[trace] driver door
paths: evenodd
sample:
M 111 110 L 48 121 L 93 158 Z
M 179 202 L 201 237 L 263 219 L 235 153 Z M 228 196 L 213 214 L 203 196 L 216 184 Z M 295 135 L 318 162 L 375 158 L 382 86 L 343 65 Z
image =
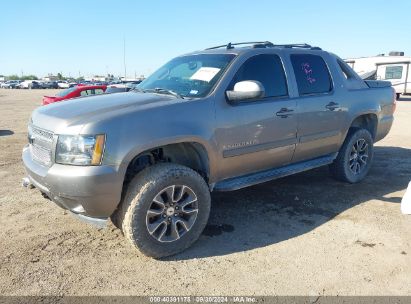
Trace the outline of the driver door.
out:
M 279 56 L 275 54 L 260 54 L 249 58 L 238 70 L 227 90 L 232 90 L 235 84 L 241 81 L 251 80 L 258 81 L 265 87 L 265 97 L 253 100 L 247 100 L 232 102 L 222 99 L 216 112 L 217 120 L 216 140 L 220 156 L 219 175 L 221 179 L 239 176 L 289 164 L 293 156 L 296 144 L 297 123 L 296 118 L 296 100 L 289 98 L 286 78 L 282 62 Z

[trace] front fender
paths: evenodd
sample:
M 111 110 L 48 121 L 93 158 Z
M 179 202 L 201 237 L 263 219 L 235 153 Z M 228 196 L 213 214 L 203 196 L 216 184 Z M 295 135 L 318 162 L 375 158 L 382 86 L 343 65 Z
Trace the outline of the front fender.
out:
M 177 136 L 166 138 L 157 139 L 148 143 L 140 145 L 130 150 L 123 159 L 120 165 L 119 170 L 124 177 L 129 164 L 137 156 L 142 154 L 147 151 L 150 151 L 163 146 L 181 143 L 195 143 L 200 145 L 203 147 L 207 154 L 209 165 L 209 171 L 210 183 L 214 182 L 214 176 L 216 176 L 215 172 L 216 168 L 215 149 L 209 143 L 209 142 L 200 137 L 184 135 L 179 135 L 181 136 Z

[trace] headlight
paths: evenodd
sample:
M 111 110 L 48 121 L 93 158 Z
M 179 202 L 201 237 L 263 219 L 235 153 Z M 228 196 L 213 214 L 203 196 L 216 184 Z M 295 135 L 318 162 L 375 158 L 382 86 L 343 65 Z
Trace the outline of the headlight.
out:
M 105 135 L 88 136 L 81 136 L 59 135 L 58 138 L 56 150 L 56 163 L 62 164 L 75 165 L 85 166 L 92 165 L 100 165 L 102 159 L 104 147 L 105 139 Z

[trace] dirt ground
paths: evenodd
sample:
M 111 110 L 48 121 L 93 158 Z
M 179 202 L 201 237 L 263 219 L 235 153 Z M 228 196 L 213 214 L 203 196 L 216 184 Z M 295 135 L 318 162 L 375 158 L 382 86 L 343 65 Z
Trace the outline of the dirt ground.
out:
M 0 295 L 11 295 L 311 295 L 411 295 L 411 217 L 400 213 L 400 201 L 411 178 L 411 98 L 404 98 L 398 104 L 395 123 L 388 137 L 376 145 L 374 165 L 367 179 L 360 184 L 350 185 L 334 181 L 330 176 L 326 167 L 229 193 L 213 193 L 212 198 L 212 210 L 208 227 L 198 241 L 184 253 L 162 261 L 147 258 L 131 247 L 111 223 L 107 229 L 99 230 L 77 220 L 68 213 L 42 197 L 37 190 L 28 190 L 19 186 L 24 173 L 20 152 L 27 141 L 26 128 L 31 111 L 40 104 L 42 94 L 55 94 L 53 90 L 3 90 L 0 96 Z

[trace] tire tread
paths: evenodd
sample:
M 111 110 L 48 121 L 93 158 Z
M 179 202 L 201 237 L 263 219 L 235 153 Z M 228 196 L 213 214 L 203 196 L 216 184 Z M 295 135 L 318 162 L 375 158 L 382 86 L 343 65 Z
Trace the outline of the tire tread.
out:
M 159 258 L 175 254 L 174 252 L 166 252 L 159 253 L 143 240 L 136 238 L 133 232 L 136 210 L 140 209 L 140 202 L 145 199 L 148 189 L 155 186 L 159 180 L 173 176 L 184 176 L 193 178 L 202 190 L 203 191 L 207 192 L 208 202 L 208 209 L 209 211 L 210 199 L 210 194 L 209 189 L 203 178 L 195 171 L 187 167 L 172 163 L 160 163 L 146 168 L 140 172 L 132 179 L 127 188 L 124 198 L 114 216 L 113 222 L 120 227 L 126 239 L 144 254 L 155 258 Z M 196 240 L 190 240 L 184 247 L 180 248 L 179 252 L 189 247 Z M 206 223 L 199 223 L 205 226 Z
M 370 145 L 370 150 L 371 150 L 369 159 L 370 165 L 372 160 L 373 146 L 373 142 L 371 133 L 366 129 L 355 127 L 349 128 L 349 130 L 345 140 L 339 152 L 337 157 L 334 161 L 329 167 L 331 173 L 334 178 L 340 181 L 351 183 L 356 183 L 362 180 L 366 175 L 366 173 L 363 178 L 358 179 L 354 179 L 347 173 L 346 162 L 346 155 L 347 149 L 351 149 L 352 139 L 356 137 L 360 136 L 367 139 Z

